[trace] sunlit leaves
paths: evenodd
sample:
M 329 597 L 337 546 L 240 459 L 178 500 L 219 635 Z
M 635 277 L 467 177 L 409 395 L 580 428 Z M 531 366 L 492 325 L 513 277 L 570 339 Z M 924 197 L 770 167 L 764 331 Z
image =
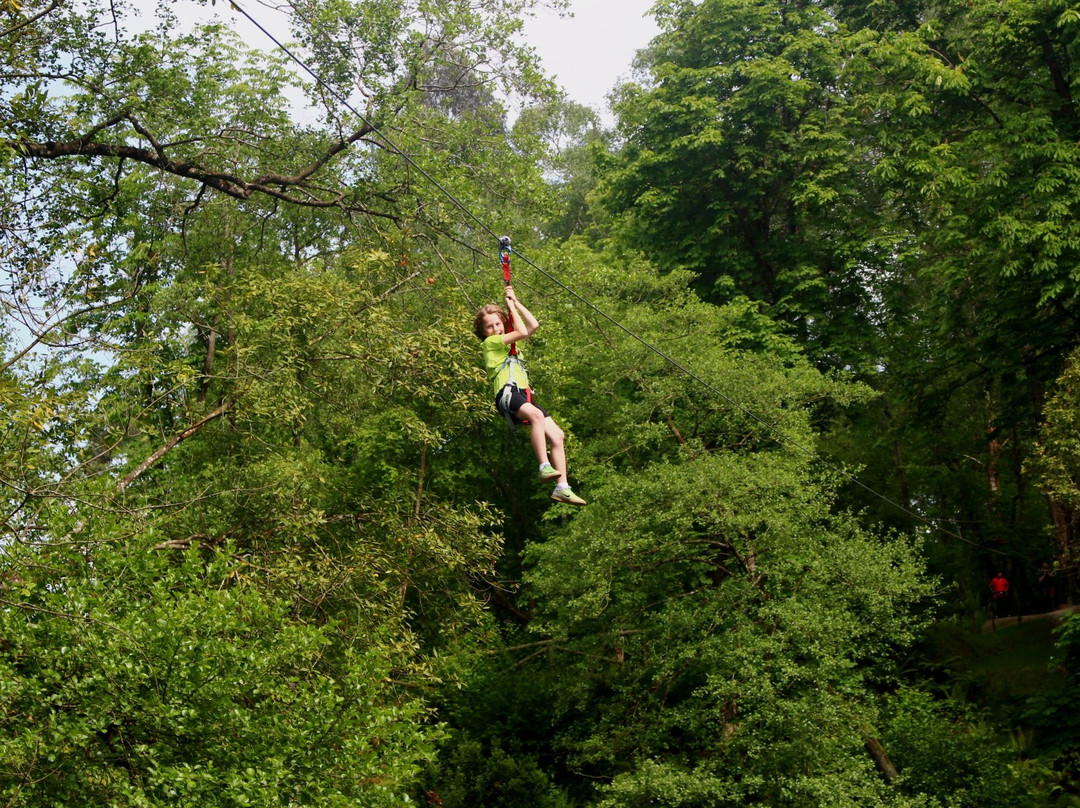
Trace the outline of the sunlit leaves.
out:
M 184 555 L 148 553 L 144 547 L 99 546 L 92 555 L 94 575 L 86 576 L 77 553 L 53 558 L 69 577 L 64 585 L 46 585 L 27 572 L 24 587 L 6 587 L 3 596 L 3 700 L 7 714 L 0 788 L 12 804 L 89 803 L 141 804 L 194 802 L 223 806 L 280 804 L 281 793 L 308 805 L 334 805 L 349 797 L 382 806 L 396 804 L 416 762 L 429 754 L 434 734 L 411 731 L 422 711 L 416 700 L 398 694 L 389 680 L 393 663 L 376 642 L 341 649 L 335 638 L 341 628 L 332 622 L 318 627 L 290 620 L 288 604 L 258 591 L 243 560 L 222 555 L 205 564 L 196 551 Z M 297 738 L 320 739 L 298 745 Z

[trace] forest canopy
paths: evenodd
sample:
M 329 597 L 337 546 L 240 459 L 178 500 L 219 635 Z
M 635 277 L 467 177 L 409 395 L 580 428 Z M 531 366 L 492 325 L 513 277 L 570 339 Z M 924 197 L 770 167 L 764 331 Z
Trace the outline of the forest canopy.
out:
M 1074 601 L 1077 563 L 1077 281 L 1080 276 L 1080 12 L 1062 0 L 956 0 L 895 3 L 662 0 L 652 9 L 661 33 L 637 56 L 634 79 L 612 89 L 614 125 L 559 92 L 519 33 L 534 0 L 308 0 L 216 7 L 217 19 L 194 28 L 180 24 L 197 1 L 0 0 L 0 550 L 0 798 L 6 805 L 441 806 L 1060 806 L 1080 804 L 1077 618 L 1043 617 Z M 496 415 L 471 323 L 478 306 L 503 297 L 497 235 L 513 236 L 514 289 L 541 321 L 525 350 L 537 395 L 567 433 L 568 475 L 590 504 L 577 510 L 549 501 L 526 439 Z M 1042 645 L 1012 690 L 971 660 L 1019 614 Z M 286 22 L 289 52 L 239 38 L 231 25 L 239 13 Z M 1012 582 L 1006 598 L 991 600 L 988 580 L 999 570 Z

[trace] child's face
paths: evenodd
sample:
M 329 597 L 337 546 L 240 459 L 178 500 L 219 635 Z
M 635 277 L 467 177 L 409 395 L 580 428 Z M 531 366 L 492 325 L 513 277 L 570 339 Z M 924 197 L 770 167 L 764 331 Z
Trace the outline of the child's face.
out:
M 505 333 L 504 324 L 501 316 L 496 313 L 491 313 L 484 316 L 482 321 L 483 331 L 485 336 L 500 335 Z

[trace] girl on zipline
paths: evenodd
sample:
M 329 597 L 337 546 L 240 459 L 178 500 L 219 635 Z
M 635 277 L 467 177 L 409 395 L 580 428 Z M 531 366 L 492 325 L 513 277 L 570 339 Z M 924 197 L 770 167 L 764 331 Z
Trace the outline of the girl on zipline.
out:
M 527 340 L 539 326 L 536 317 L 518 301 L 511 286 L 505 285 L 506 311 L 495 304 L 487 304 L 478 311 L 474 321 L 474 334 L 482 340 L 485 366 L 489 379 L 493 382 L 496 408 L 514 429 L 518 423 L 530 425 L 530 439 L 539 464 L 538 476 L 541 481 L 558 480 L 550 499 L 575 505 L 585 505 L 586 501 L 575 494 L 567 483 L 564 432 L 544 410 L 531 401 L 528 376 L 519 358 L 516 343 Z

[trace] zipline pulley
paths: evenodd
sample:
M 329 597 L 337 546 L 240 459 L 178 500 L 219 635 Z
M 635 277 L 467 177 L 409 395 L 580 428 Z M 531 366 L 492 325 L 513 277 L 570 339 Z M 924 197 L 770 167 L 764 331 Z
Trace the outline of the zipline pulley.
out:
M 504 236 L 499 238 L 500 248 L 500 252 L 502 263 L 504 284 L 509 286 L 511 282 L 510 259 L 510 255 L 512 252 L 510 236 Z
M 502 236 L 499 239 L 504 286 L 510 286 L 511 280 L 510 255 L 512 253 L 511 240 L 509 236 Z M 510 356 L 517 356 L 516 342 L 510 345 Z M 513 328 L 512 322 L 508 327 Z

